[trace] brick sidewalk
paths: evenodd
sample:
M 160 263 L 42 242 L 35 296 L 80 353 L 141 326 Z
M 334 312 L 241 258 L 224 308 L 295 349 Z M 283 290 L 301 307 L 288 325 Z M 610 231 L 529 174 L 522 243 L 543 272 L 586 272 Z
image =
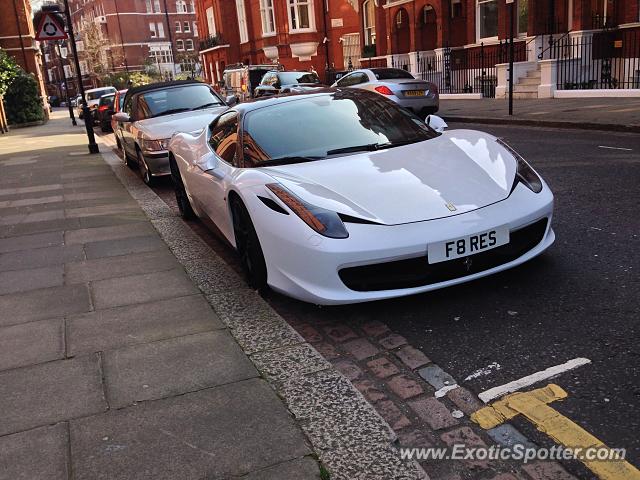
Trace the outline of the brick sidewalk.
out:
M 247 475 L 252 479 L 319 479 L 319 466 L 306 439 L 290 412 L 251 362 L 154 229 L 149 220 L 100 155 L 86 155 L 86 140 L 79 127 L 72 131 L 60 112 L 45 126 L 16 130 L 0 138 L 0 331 L 0 479 L 178 479 L 226 478 Z
M 511 118 L 508 114 L 508 101 L 503 99 L 459 100 L 441 100 L 439 113 L 445 120 L 486 123 L 524 124 L 524 125 L 612 130 L 619 131 L 640 131 L 640 98 L 578 98 L 576 99 L 526 99 L 514 100 L 514 114 Z

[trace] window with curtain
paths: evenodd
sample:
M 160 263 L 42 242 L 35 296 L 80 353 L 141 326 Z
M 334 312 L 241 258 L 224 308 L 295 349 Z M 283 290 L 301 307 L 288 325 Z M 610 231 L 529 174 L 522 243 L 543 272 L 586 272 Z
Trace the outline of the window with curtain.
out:
M 374 0 L 367 0 L 363 5 L 363 14 L 364 36 L 364 41 L 365 45 L 374 45 L 376 42 L 375 13 L 375 7 Z
M 477 0 L 476 9 L 476 22 L 477 40 L 495 37 L 498 35 L 498 0 Z
M 189 21 L 185 21 L 183 25 L 183 31 L 187 33 L 191 32 L 190 23 Z
M 313 29 L 312 20 L 313 16 L 312 7 L 312 0 L 288 0 L 289 8 L 289 15 L 290 29 L 293 31 L 298 30 Z
M 181 23 L 180 21 L 176 21 L 175 24 L 175 29 L 176 33 L 181 33 Z
M 159 13 L 161 13 L 160 0 L 155 0 L 153 1 L 154 7 L 154 12 Z
M 216 36 L 216 29 L 214 16 L 213 7 L 209 7 L 206 11 L 207 24 L 208 28 L 208 34 L 212 36 Z
M 245 5 L 245 0 L 236 0 L 236 9 L 237 13 L 239 30 L 240 38 L 240 43 L 244 43 L 248 41 L 248 33 L 246 16 Z
M 164 38 L 165 34 L 164 33 L 164 24 L 160 22 L 158 22 L 157 25 L 158 37 L 160 38 Z
M 263 35 L 270 35 L 275 33 L 275 22 L 273 0 L 260 0 L 260 12 L 262 25 L 262 29 Z
M 185 42 L 187 52 L 188 51 L 193 51 L 194 49 L 194 45 L 193 40 L 189 39 L 188 38 Z
M 181 39 L 177 39 L 176 42 L 176 49 L 179 51 L 184 51 L 184 41 Z
M 155 23 L 149 23 L 150 34 L 151 38 L 156 38 L 156 28 Z
M 185 1 L 183 0 L 179 0 L 177 1 L 176 2 L 176 12 L 179 13 L 186 13 L 187 11 L 187 6 Z

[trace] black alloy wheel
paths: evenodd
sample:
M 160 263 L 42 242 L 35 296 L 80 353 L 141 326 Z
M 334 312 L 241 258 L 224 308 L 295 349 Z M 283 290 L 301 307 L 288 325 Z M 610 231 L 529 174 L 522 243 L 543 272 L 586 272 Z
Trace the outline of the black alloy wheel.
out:
M 245 206 L 239 198 L 233 197 L 231 200 L 231 204 L 233 219 L 233 224 L 237 250 L 239 254 L 247 282 L 251 287 L 261 291 L 267 289 L 267 268 L 261 246 L 256 232 L 248 212 Z

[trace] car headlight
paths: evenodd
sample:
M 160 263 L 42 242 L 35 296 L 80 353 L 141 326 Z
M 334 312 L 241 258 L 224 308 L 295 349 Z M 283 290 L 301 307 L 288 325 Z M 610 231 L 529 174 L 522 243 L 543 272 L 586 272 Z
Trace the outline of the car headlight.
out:
M 278 184 L 267 184 L 266 187 L 272 192 L 311 228 L 318 233 L 326 237 L 339 239 L 348 237 L 349 235 L 339 215 L 335 212 L 311 205 L 296 196 Z
M 141 145 L 143 150 L 151 152 L 155 152 L 160 151 L 167 150 L 170 138 L 165 139 L 160 139 L 152 140 L 142 139 Z
M 524 159 L 524 158 L 505 142 L 501 139 L 497 139 L 497 142 L 509 151 L 513 155 L 517 162 L 517 168 L 516 175 L 512 189 L 514 189 L 518 182 L 520 182 L 535 193 L 539 193 L 542 189 L 542 180 L 532 168 Z

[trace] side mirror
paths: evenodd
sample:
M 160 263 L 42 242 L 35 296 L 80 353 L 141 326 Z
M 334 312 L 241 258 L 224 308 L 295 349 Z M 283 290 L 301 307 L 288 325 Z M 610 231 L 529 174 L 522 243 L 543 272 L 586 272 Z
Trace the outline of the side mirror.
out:
M 228 106 L 232 107 L 238 103 L 238 99 L 236 95 L 231 95 L 226 97 L 226 102 Z
M 425 123 L 434 130 L 439 133 L 443 133 L 448 126 L 446 122 L 440 117 L 435 115 L 430 115 L 426 117 Z
M 127 113 L 123 112 L 119 112 L 113 115 L 113 119 L 118 122 L 122 122 L 124 123 L 129 122 L 131 121 L 130 117 Z

